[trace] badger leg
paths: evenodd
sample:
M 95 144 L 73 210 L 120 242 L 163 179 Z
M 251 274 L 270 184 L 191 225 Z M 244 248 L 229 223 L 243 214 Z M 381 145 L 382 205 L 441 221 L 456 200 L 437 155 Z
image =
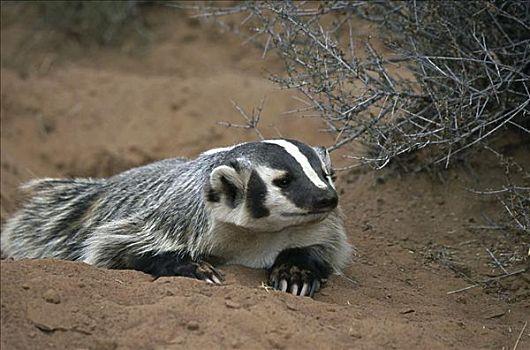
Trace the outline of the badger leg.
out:
M 134 258 L 130 262 L 132 269 L 142 271 L 150 274 L 156 277 L 169 276 L 181 276 L 203 280 L 210 283 L 221 284 L 223 278 L 219 272 L 211 265 L 207 262 L 203 261 L 193 261 L 190 257 L 178 252 L 151 253 L 149 252 Z
M 323 284 L 332 271 L 331 266 L 322 259 L 319 246 L 308 246 L 310 247 L 286 249 L 279 254 L 269 272 L 269 284 L 279 291 L 290 292 L 294 295 L 313 297 L 314 293 L 319 290 L 321 283 Z
M 152 235 L 150 230 L 146 229 L 154 224 L 139 219 L 131 218 L 107 223 L 99 227 L 85 242 L 84 253 L 80 260 L 86 263 L 101 267 L 117 269 L 132 269 L 144 272 L 156 277 L 167 276 L 180 276 L 198 279 L 218 284 L 223 280 L 222 276 L 208 263 L 199 259 L 192 259 L 186 251 L 170 246 L 176 244 L 169 240 L 165 241 Z M 159 247 L 164 244 L 168 246 L 167 250 L 161 252 Z

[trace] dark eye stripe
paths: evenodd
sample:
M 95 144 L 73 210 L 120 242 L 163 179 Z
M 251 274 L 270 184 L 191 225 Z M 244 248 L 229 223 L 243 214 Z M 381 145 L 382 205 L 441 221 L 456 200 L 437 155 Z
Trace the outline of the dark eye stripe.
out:
M 252 217 L 256 218 L 260 218 L 265 217 L 270 215 L 269 209 L 265 207 L 265 202 L 267 194 L 267 188 L 265 184 L 261 178 L 254 169 L 251 174 L 250 178 L 248 182 L 247 201 L 247 205 Z
M 292 181 L 293 179 L 291 175 L 289 174 L 285 174 L 285 175 L 272 181 L 274 185 L 278 187 L 283 188 L 287 187 Z
M 307 156 L 295 143 L 285 140 L 266 140 L 261 142 L 263 142 L 277 145 L 283 148 L 292 158 L 292 159 L 298 163 L 306 177 L 316 186 L 320 188 L 326 188 L 327 186 L 326 182 L 323 181 L 316 172 L 314 164 L 312 164 Z

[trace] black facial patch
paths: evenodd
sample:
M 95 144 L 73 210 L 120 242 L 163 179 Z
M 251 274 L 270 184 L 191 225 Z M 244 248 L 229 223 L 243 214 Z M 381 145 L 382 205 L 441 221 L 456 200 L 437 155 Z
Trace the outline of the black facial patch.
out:
M 270 215 L 269 209 L 265 207 L 265 203 L 267 192 L 266 184 L 264 182 L 259 176 L 254 169 L 251 174 L 250 178 L 248 182 L 247 197 L 247 206 L 253 218 L 261 218 Z
M 279 186 L 283 195 L 295 204 L 298 208 L 302 208 L 311 211 L 317 210 L 318 205 L 316 205 L 323 197 L 330 196 L 334 191 L 330 186 L 324 189 L 318 188 L 307 176 L 299 163 L 287 152 L 280 145 L 263 143 L 261 146 L 265 151 L 261 154 L 261 162 L 274 169 L 286 171 L 291 180 L 287 186 Z M 322 162 L 314 149 L 302 143 L 295 140 L 285 140 L 296 146 L 307 159 L 313 169 L 324 183 L 329 183 L 322 168 Z M 272 185 L 277 185 L 274 181 Z
M 206 197 L 207 201 L 212 202 L 220 202 L 220 197 L 219 193 L 209 186 L 208 187 L 206 191 Z
M 226 200 L 226 204 L 232 208 L 234 208 L 239 204 L 241 196 L 240 192 L 237 187 L 223 176 L 220 180 L 221 180 L 223 191 L 224 195 L 225 193 Z
M 297 147 L 300 152 L 305 156 L 310 165 L 322 182 L 327 184 L 326 188 L 320 188 L 312 182 L 304 171 L 301 164 L 282 146 L 271 142 L 256 142 L 243 144 L 234 150 L 230 157 L 239 156 L 245 158 L 253 164 L 262 165 L 272 169 L 283 171 L 289 176 L 291 181 L 284 182 L 280 180 L 282 176 L 272 180 L 272 184 L 266 184 L 278 187 L 289 202 L 294 203 L 296 207 L 310 211 L 318 210 L 320 200 L 325 197 L 336 196 L 335 190 L 331 186 L 328 179 L 320 157 L 314 148 L 301 142 L 294 140 L 285 139 L 284 141 L 288 142 Z M 263 207 L 263 204 L 259 205 L 253 204 L 255 201 L 249 200 L 249 207 Z M 249 195 L 255 196 L 259 195 L 259 191 L 249 190 Z M 265 185 L 263 185 L 263 192 L 267 191 Z
M 288 188 L 292 181 L 293 180 L 291 175 L 288 173 L 279 178 L 275 179 L 272 181 L 275 186 L 282 188 Z

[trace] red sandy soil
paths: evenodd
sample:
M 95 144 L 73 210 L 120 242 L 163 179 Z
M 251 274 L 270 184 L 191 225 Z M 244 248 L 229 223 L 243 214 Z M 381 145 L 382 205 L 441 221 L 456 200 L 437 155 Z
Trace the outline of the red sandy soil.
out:
M 423 172 L 405 174 L 393 168 L 377 172 L 362 170 L 339 173 L 338 185 L 350 240 L 358 250 L 344 277 L 333 276 L 314 300 L 273 291 L 265 287 L 266 272 L 232 266 L 219 268 L 226 276 L 226 284 L 217 287 L 183 277 L 154 279 L 140 272 L 99 269 L 82 263 L 47 260 L 23 261 L 1 260 L 1 349 L 52 349 L 290 348 L 435 349 L 512 349 L 530 313 L 530 275 L 525 272 L 462 292 L 447 293 L 503 273 L 485 250 L 491 250 L 510 272 L 528 267 L 528 238 L 514 233 L 473 229 L 482 224 L 484 212 L 496 219 L 501 210 L 495 202 L 482 200 L 464 188 L 477 184 L 474 174 L 480 174 L 480 188 L 499 184 L 501 172 L 494 161 L 480 154 L 470 161 L 472 171 L 458 167 L 442 173 L 441 178 Z M 13 11 L 2 4 L 1 49 L 1 218 L 3 223 L 18 207 L 18 184 L 34 177 L 75 176 L 107 176 L 136 165 L 167 157 L 195 155 L 206 149 L 256 138 L 252 132 L 223 128 L 216 121 L 242 122 L 229 100 L 233 100 L 249 110 L 267 96 L 261 131 L 272 138 L 279 134 L 314 144 L 332 145 L 332 137 L 317 131 L 321 126 L 317 120 L 284 117 L 281 113 L 299 106 L 292 92 L 279 90 L 266 79 L 265 69 L 275 70 L 281 66 L 272 58 L 262 61 L 260 52 L 180 14 L 148 10 L 154 40 L 140 53 L 126 43 L 120 48 L 86 48 L 13 19 Z M 517 136 L 505 149 L 520 161 L 528 162 L 529 148 Z M 530 326 L 522 333 L 517 349 L 528 349 Z M 334 154 L 336 164 L 344 163 L 339 154 Z

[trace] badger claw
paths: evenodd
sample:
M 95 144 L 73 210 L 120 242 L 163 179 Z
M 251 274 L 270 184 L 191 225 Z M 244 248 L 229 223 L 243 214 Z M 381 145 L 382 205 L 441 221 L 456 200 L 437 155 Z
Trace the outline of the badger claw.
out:
M 221 282 L 222 277 L 217 277 L 216 275 L 212 275 L 212 279 L 215 284 L 222 284 L 222 280 Z M 219 274 L 215 269 L 214 271 L 218 274 Z
M 308 293 L 309 286 L 307 282 L 306 281 L 303 285 L 301 290 L 300 291 L 300 295 L 307 295 Z
M 306 296 L 313 297 L 315 293 L 319 290 L 322 281 L 310 270 L 306 269 L 302 269 L 296 266 L 288 266 L 286 263 L 272 268 L 269 278 L 269 285 L 275 289 L 284 292 L 289 292 L 293 295 L 298 296 Z
M 312 298 L 316 292 L 320 289 L 320 286 L 321 282 L 317 280 L 314 280 L 312 283 L 311 288 L 309 292 L 309 296 Z
M 298 285 L 295 283 L 294 282 L 291 286 L 291 294 L 297 296 L 298 294 Z
M 278 289 L 282 291 L 283 292 L 287 292 L 288 284 L 287 280 L 284 279 L 280 281 L 280 284 Z
M 214 284 L 221 284 L 223 280 L 222 275 L 210 264 L 203 260 L 194 261 L 188 256 L 177 251 L 170 251 L 161 253 L 147 252 L 134 258 L 130 264 L 131 268 L 151 274 L 155 280 L 164 276 L 180 276 L 202 280 Z
M 224 279 L 220 273 L 210 264 L 204 261 L 195 262 L 191 261 L 186 263 L 173 266 L 171 269 L 166 268 L 163 274 L 155 274 L 155 277 L 166 276 L 179 276 L 197 279 L 202 280 L 208 283 L 213 284 L 221 284 Z
M 205 281 L 212 284 L 222 284 L 223 278 L 221 274 L 210 264 L 201 260 L 200 262 L 192 262 L 189 264 L 191 268 L 191 275 L 186 277 L 190 277 Z

